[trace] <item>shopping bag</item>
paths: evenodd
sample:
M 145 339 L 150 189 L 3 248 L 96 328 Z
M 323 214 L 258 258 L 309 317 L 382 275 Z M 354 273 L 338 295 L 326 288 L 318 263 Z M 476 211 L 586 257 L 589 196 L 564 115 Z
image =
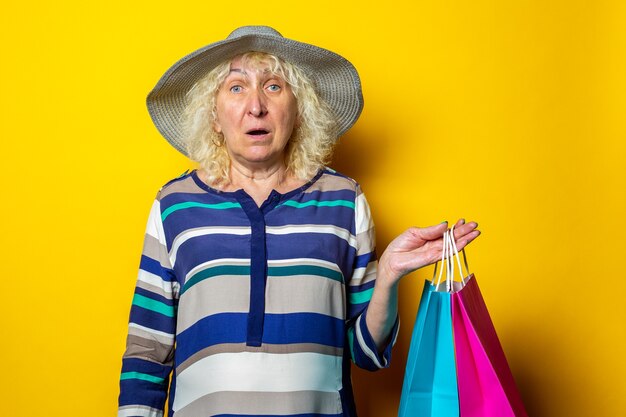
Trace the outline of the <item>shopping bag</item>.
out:
M 451 310 L 451 295 L 446 285 L 436 285 L 434 277 L 432 281 L 425 281 L 412 335 L 407 361 L 399 410 L 398 417 L 459 417 L 459 403 L 454 353 Z
M 461 290 L 452 294 L 452 305 L 453 325 L 461 417 L 527 417 L 526 411 L 486 306 L 475 277 L 471 274 L 469 279 Z
M 474 275 L 470 274 L 464 251 L 462 251 L 466 274 L 464 274 L 452 229 L 445 233 L 439 277 L 436 281 L 437 263 L 432 281 L 426 281 L 420 302 L 409 351 L 398 417 L 418 417 L 427 416 L 450 417 L 528 417 Z M 461 275 L 461 282 L 455 281 L 455 260 Z M 446 279 L 442 283 L 442 274 L 445 267 Z M 450 315 L 452 319 L 452 326 L 447 325 Z

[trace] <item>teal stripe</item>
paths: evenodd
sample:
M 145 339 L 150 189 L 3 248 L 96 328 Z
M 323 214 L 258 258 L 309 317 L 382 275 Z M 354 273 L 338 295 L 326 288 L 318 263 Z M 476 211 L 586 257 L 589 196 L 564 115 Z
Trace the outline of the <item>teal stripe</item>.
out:
M 324 207 L 332 207 L 341 206 L 348 207 L 354 209 L 356 205 L 352 202 L 347 200 L 334 200 L 324 201 L 312 200 L 305 202 L 299 202 L 292 200 L 288 200 L 281 204 L 279 204 L 296 208 L 303 208 L 311 206 Z
M 352 304 L 359 304 L 367 302 L 369 302 L 372 296 L 372 295 L 374 288 L 373 288 L 359 292 L 349 294 L 349 302 Z
M 268 276 L 281 276 L 304 275 L 311 275 L 322 276 L 339 282 L 343 282 L 343 278 L 341 272 L 320 266 L 310 265 L 298 265 L 294 266 L 268 267 Z
M 133 299 L 132 304 L 158 313 L 162 314 L 169 317 L 174 317 L 174 307 L 168 305 L 164 303 L 144 296 L 139 294 L 135 294 Z
M 185 202 L 181 203 L 175 204 L 166 209 L 162 214 L 162 222 L 171 214 L 176 211 L 191 208 L 202 208 L 220 210 L 235 208 L 241 208 L 241 205 L 239 203 L 227 202 L 215 204 L 210 204 L 195 202 Z
M 125 372 L 121 374 L 120 380 L 137 379 L 146 381 L 158 384 L 164 384 L 165 380 L 166 379 L 139 372 Z
M 250 265 L 222 265 L 205 269 L 195 274 L 185 283 L 181 292 L 181 295 L 186 291 L 192 286 L 206 279 L 217 276 L 224 275 L 250 275 Z
M 348 340 L 351 357 L 354 363 L 355 360 L 354 345 L 354 327 L 350 327 L 349 329 L 348 327 Z

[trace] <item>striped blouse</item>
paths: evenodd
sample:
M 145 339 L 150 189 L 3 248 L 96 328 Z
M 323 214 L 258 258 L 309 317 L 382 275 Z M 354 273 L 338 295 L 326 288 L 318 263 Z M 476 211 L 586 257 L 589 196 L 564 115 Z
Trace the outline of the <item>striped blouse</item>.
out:
M 163 414 L 167 397 L 169 417 L 242 416 L 344 417 L 356 416 L 350 378 L 350 361 L 370 371 L 389 366 L 392 341 L 380 355 L 365 324 L 368 304 L 373 291 L 376 269 L 374 229 L 366 199 L 355 181 L 326 168 L 303 186 L 285 194 L 273 191 L 260 208 L 244 191 L 220 192 L 202 182 L 194 171 L 168 183 L 158 193 L 149 217 L 137 283 L 131 308 L 127 345 L 122 364 L 118 417 L 157 417 Z M 395 340 L 398 326 L 396 321 L 391 339 Z

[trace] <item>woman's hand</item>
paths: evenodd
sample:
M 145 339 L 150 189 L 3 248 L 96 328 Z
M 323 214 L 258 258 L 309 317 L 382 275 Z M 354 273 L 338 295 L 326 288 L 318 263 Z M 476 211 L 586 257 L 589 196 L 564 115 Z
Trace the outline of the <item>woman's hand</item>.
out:
M 448 223 L 444 222 L 438 225 L 422 228 L 413 227 L 407 230 L 392 241 L 382 255 L 379 261 L 379 272 L 378 279 L 382 279 L 377 283 L 393 286 L 397 285 L 402 277 L 415 270 L 435 262 L 441 259 L 443 247 L 443 235 L 448 227 Z M 465 223 L 462 218 L 454 225 L 454 234 L 457 247 L 459 251 L 473 240 L 480 235 L 476 222 Z

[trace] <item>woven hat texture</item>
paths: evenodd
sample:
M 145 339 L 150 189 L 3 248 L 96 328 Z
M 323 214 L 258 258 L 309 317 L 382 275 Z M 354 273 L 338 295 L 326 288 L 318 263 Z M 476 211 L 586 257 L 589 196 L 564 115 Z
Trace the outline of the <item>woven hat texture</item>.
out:
M 337 120 L 337 127 L 334 135 L 337 139 L 342 135 L 356 122 L 363 108 L 363 101 L 360 78 L 353 65 L 338 54 L 316 46 L 285 38 L 274 29 L 266 26 L 244 26 L 235 30 L 224 40 L 213 43 L 191 53 L 177 62 L 163 75 L 147 98 L 148 111 L 159 132 L 180 152 L 187 155 L 182 136 L 181 117 L 186 105 L 186 95 L 193 85 L 219 64 L 243 53 L 254 51 L 269 53 L 297 66 L 311 79 L 318 94 L 330 107 Z

